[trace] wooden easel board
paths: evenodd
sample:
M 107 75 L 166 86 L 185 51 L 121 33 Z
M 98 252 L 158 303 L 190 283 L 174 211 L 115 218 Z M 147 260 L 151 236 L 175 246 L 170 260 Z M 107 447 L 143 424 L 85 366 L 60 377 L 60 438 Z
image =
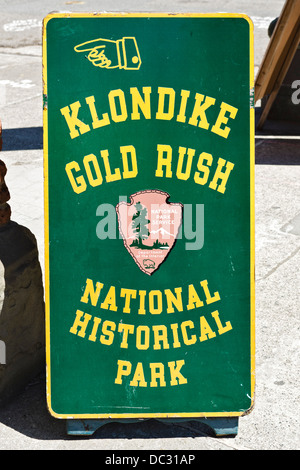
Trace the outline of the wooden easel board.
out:
M 255 81 L 255 102 L 269 94 L 266 105 L 263 111 L 258 124 L 258 128 L 262 127 L 265 121 L 291 63 L 300 42 L 300 0 L 287 0 L 280 16 L 277 22 Z

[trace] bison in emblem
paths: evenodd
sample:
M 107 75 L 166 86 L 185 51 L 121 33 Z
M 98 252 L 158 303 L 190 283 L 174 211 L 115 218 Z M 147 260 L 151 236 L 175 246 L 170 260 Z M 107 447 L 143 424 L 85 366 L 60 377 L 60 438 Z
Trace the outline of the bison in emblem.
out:
M 154 269 L 155 267 L 155 262 L 149 259 L 145 259 L 144 261 L 143 259 L 143 264 L 146 270 L 147 269 Z

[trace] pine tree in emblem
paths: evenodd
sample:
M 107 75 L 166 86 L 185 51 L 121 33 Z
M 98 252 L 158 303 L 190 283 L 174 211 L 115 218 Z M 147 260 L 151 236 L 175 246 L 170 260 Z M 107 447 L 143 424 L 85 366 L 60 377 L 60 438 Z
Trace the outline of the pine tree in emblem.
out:
M 135 247 L 141 248 L 144 246 L 142 241 L 149 237 L 150 233 L 147 227 L 150 221 L 147 217 L 147 210 L 139 201 L 135 205 L 136 213 L 132 217 L 132 227 L 133 231 L 136 236 L 136 238 L 131 245 Z

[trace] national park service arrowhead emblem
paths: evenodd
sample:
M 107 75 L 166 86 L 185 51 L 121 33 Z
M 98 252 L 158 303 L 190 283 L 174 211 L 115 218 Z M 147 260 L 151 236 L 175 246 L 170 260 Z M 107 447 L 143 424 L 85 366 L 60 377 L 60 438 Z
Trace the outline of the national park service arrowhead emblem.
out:
M 120 202 L 116 207 L 119 225 L 119 230 L 121 234 L 126 248 L 140 269 L 148 275 L 152 275 L 166 259 L 173 247 L 177 238 L 182 221 L 183 204 L 179 203 L 170 203 L 166 201 L 170 197 L 168 193 L 157 190 L 145 190 L 136 193 L 130 196 L 131 203 Z

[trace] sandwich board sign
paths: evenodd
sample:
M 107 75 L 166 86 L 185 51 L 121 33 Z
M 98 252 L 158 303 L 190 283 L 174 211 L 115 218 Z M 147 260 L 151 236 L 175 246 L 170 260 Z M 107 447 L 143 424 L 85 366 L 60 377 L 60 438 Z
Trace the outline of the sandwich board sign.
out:
M 252 23 L 246 16 L 235 14 L 73 14 L 53 13 L 44 20 L 43 44 L 44 115 L 47 381 L 48 406 L 52 415 L 59 418 L 98 419 L 237 417 L 249 412 L 253 405 L 254 387 L 254 206 L 253 201 L 254 135 Z

